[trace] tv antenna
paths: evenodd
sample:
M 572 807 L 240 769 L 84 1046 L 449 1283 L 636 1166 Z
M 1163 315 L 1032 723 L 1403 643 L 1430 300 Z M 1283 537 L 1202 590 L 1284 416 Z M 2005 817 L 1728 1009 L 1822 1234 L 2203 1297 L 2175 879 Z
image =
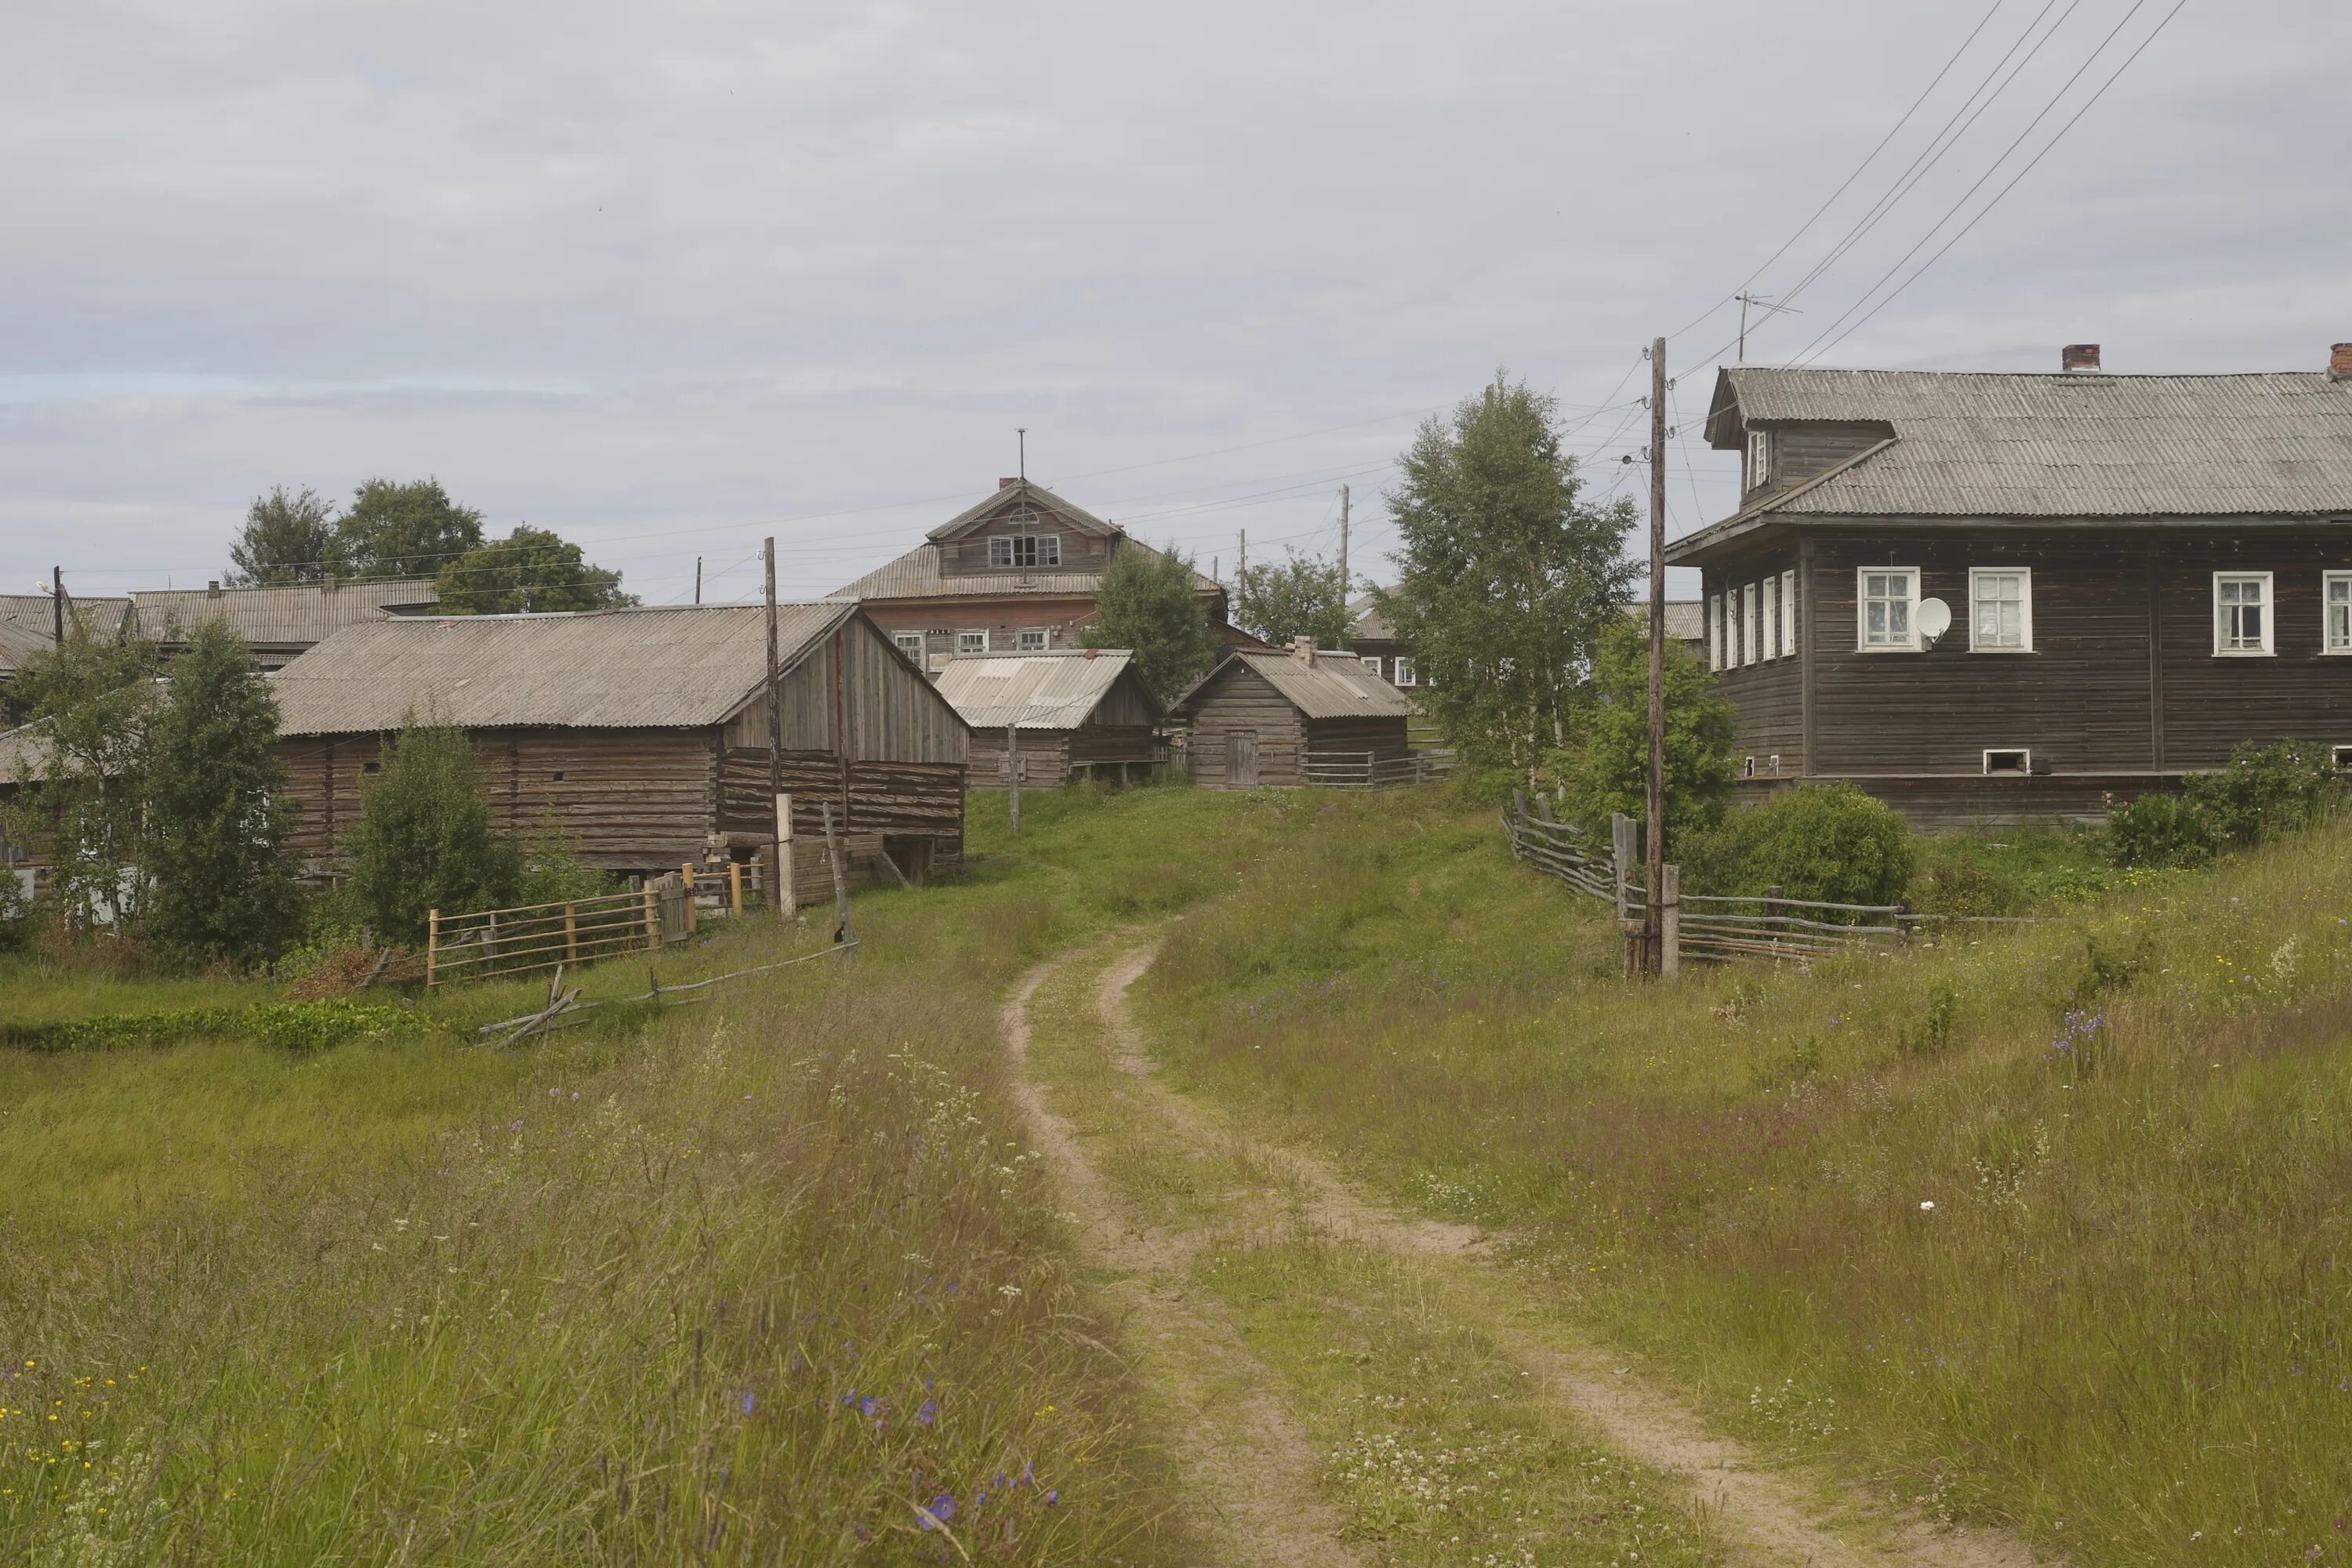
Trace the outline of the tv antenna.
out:
M 1766 317 L 1780 313 L 1804 313 L 1797 309 L 1775 303 L 1769 298 L 1756 296 L 1743 290 L 1734 296 L 1741 307 L 1738 343 L 1738 361 L 1744 363 L 1748 309 L 1752 306 L 1759 308 Z

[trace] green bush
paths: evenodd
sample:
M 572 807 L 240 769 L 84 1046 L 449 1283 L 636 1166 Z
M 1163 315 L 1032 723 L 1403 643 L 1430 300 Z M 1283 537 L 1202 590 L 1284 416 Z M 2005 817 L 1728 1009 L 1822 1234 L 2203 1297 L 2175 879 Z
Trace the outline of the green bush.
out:
M 415 947 L 425 941 L 428 910 L 456 913 L 514 905 L 522 877 L 521 857 L 513 844 L 495 834 L 489 803 L 466 737 L 455 729 L 411 725 L 387 749 L 381 772 L 362 793 L 361 817 L 348 842 L 350 901 L 383 940 Z
M 2024 901 L 2017 880 L 1994 865 L 1969 839 L 1954 837 L 1929 841 L 1920 847 L 1918 868 L 1911 882 L 1908 895 L 1915 909 L 1923 913 L 1961 916 L 1996 916 L 2015 912 Z
M 1732 813 L 1715 832 L 1693 841 L 1685 860 L 1686 888 L 1706 893 L 1760 895 L 1776 887 L 1790 900 L 1880 905 L 1893 904 L 1903 896 L 1916 868 L 1916 850 L 1909 829 L 1891 807 L 1843 784 L 1781 791 L 1753 808 Z
M 17 878 L 14 871 L 0 866 L 0 954 L 20 952 L 29 948 L 36 933 L 35 911 L 31 902 L 22 894 Z
M 2210 859 L 2217 847 L 2210 821 L 2193 801 L 2178 795 L 2152 793 L 2110 810 L 2106 825 L 2107 851 L 2113 863 L 2125 868 L 2167 868 L 2194 867 Z
M 2341 805 L 2345 782 L 2327 748 L 2290 740 L 2263 744 L 2242 742 L 2221 770 L 2188 777 L 2179 795 L 2147 795 L 2110 811 L 2106 830 L 2108 856 L 2115 865 L 2131 868 L 2175 868 L 2200 865 L 2224 848 L 2249 848 L 2324 819 Z

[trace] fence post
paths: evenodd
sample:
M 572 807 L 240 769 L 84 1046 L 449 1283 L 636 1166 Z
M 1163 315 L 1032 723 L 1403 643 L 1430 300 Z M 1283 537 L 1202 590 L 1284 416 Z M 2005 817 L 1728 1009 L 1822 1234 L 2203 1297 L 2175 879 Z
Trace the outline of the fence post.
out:
M 1631 921 L 1628 889 L 1629 871 L 1636 857 L 1634 823 L 1623 814 L 1612 814 L 1613 909 L 1623 939 L 1625 978 L 1630 981 L 1639 977 L 1643 969 L 1641 936 Z
M 428 946 L 427 950 L 425 984 L 429 987 L 437 984 L 436 973 L 438 926 L 438 911 L 436 908 L 428 910 Z
M 839 838 L 835 831 L 832 803 L 828 800 L 824 805 L 824 827 L 837 915 L 835 942 L 848 942 L 849 915 L 845 861 Z
M 658 951 L 660 946 L 660 933 L 657 889 L 653 880 L 647 879 L 643 883 L 642 893 L 643 920 L 649 951 Z
M 1766 918 L 1761 935 L 1776 949 L 1780 946 L 1783 934 L 1780 922 L 1784 918 L 1780 901 L 1783 896 L 1783 887 L 1776 884 L 1768 886 L 1764 909 Z
M 566 963 L 574 965 L 578 963 L 576 907 L 573 902 L 568 901 L 563 905 Z
M 730 915 L 740 919 L 743 912 L 741 863 L 730 859 L 729 866 L 730 897 Z
M 1678 974 L 1680 938 L 1679 933 L 1679 866 L 1673 863 L 1662 867 L 1660 924 L 1661 942 L 1660 972 L 1662 977 L 1672 978 Z
M 1907 945 L 1913 929 L 1906 921 L 1913 913 L 1907 896 L 1898 900 L 1894 912 L 1898 945 Z
M 685 893 L 685 922 L 686 931 L 688 936 L 696 934 L 698 928 L 694 870 L 690 862 L 681 865 L 681 879 Z
M 797 919 L 797 899 L 793 866 L 794 846 L 793 832 L 791 795 L 778 794 L 774 798 L 777 823 L 773 858 L 775 864 L 769 878 L 769 894 L 773 912 L 778 918 Z
M 494 965 L 497 955 L 498 935 L 498 912 L 493 910 L 487 915 L 483 943 L 484 959 L 483 967 L 486 973 Z

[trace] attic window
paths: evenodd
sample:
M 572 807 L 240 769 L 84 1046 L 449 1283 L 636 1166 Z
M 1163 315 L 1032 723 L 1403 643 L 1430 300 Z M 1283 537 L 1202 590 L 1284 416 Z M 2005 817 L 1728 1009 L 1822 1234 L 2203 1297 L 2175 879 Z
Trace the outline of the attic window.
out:
M 1751 489 L 1762 487 L 1770 481 L 1771 475 L 1771 447 L 1769 432 L 1751 429 L 1747 437 L 1748 488 Z
M 1053 568 L 1061 564 L 1061 540 L 1058 534 L 995 535 L 989 540 L 989 563 L 992 568 L 1013 569 Z

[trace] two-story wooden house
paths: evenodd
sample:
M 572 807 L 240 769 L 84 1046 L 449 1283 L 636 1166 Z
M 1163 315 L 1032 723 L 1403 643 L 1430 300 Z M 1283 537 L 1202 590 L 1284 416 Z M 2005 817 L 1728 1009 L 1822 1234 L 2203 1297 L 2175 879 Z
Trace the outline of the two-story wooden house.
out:
M 2183 773 L 2221 765 L 2237 742 L 2296 737 L 2352 751 L 2352 344 L 2337 344 L 2324 372 L 2195 375 L 2103 374 L 2095 344 L 2069 347 L 2058 374 L 1962 374 L 1737 367 L 1720 373 L 1706 430 L 1713 446 L 1744 454 L 1738 511 L 1668 546 L 1668 562 L 1702 570 L 1709 660 L 1738 709 L 1742 771 L 1757 783 L 1851 780 L 1925 825 L 2049 820 L 2096 816 L 2107 799 L 2174 785 Z
M 994 493 L 929 532 L 924 544 L 837 591 L 832 599 L 856 602 L 917 665 L 929 668 L 932 656 L 1041 651 L 1077 644 L 1077 628 L 1094 616 L 1101 575 L 1119 553 L 1150 548 L 1033 481 L 1002 478 Z M 1226 592 L 1218 583 L 1194 573 L 1194 591 L 1218 639 L 1264 646 L 1228 626 Z

